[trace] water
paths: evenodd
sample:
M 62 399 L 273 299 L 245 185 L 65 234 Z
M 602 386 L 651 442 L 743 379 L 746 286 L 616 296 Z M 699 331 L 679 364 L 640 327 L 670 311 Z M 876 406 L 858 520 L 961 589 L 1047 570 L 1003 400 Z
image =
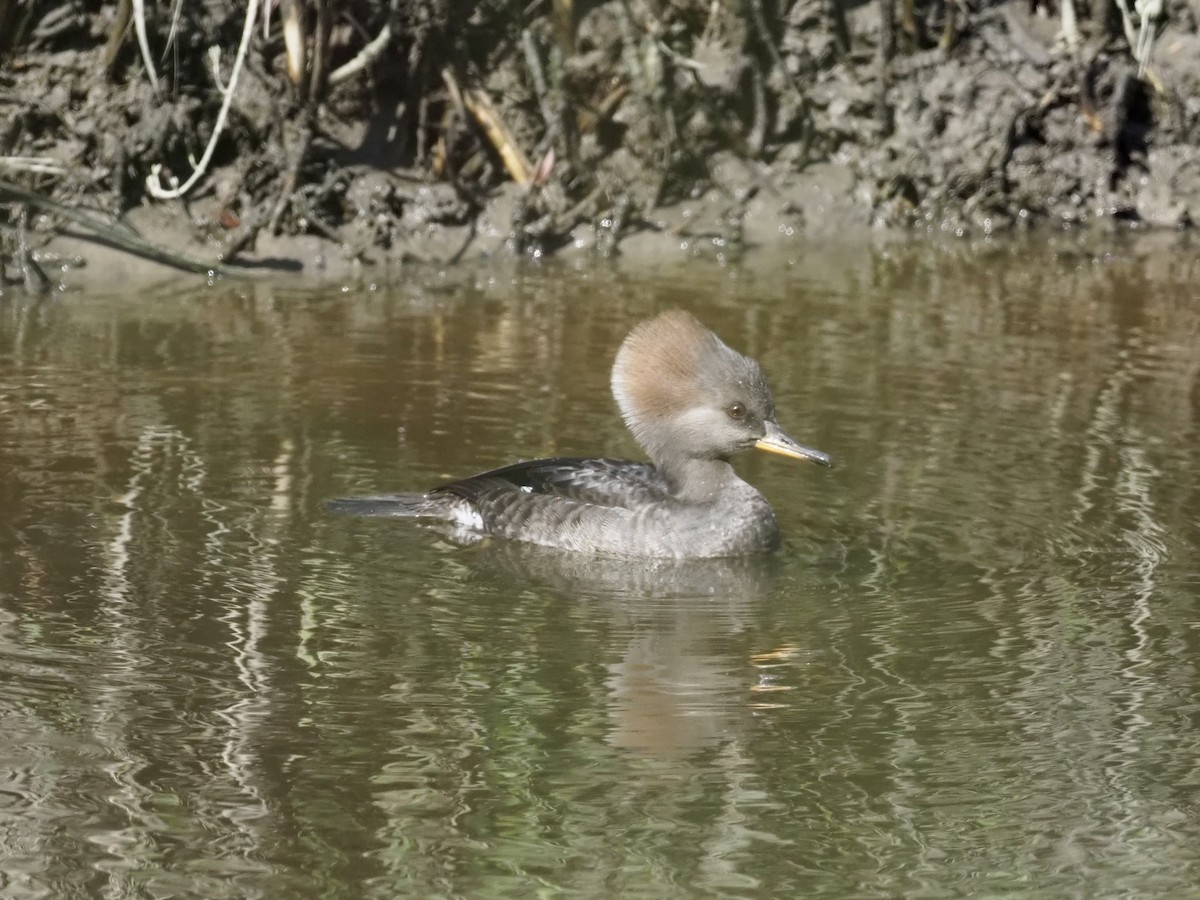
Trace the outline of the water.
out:
M 1030 245 L 975 247 L 832 247 L 739 269 L 700 265 L 634 273 L 544 268 L 436 277 L 389 290 L 310 293 L 247 285 L 173 293 L 0 302 L 0 897 L 903 896 L 1195 896 L 1200 879 L 1200 257 L 1185 245 L 1093 255 Z M 321 504 L 332 495 L 412 489 L 530 455 L 637 455 L 606 392 L 611 354 L 635 320 L 681 304 L 765 366 L 785 429 L 839 459 L 833 471 L 759 454 L 738 466 L 774 502 L 786 540 L 773 558 L 682 565 L 595 561 L 496 543 L 461 547 L 408 523 L 329 516 Z

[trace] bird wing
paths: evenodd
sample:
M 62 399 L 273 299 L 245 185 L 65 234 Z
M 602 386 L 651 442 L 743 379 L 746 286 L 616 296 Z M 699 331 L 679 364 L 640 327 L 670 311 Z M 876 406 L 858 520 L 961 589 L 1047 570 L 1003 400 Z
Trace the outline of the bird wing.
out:
M 654 467 L 647 463 L 609 459 L 567 458 L 551 458 L 520 462 L 437 487 L 430 494 L 448 493 L 462 498 L 478 506 L 499 494 L 507 494 L 561 498 L 595 506 L 626 508 L 664 500 L 669 494 L 666 482 Z

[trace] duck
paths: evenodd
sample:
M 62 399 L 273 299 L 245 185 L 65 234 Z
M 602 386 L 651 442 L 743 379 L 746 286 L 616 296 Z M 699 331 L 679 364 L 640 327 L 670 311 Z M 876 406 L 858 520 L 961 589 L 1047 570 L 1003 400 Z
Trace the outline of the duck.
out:
M 328 502 L 330 510 L 349 514 L 423 519 L 471 535 L 529 543 L 565 551 L 619 557 L 684 560 L 743 556 L 772 551 L 780 545 L 780 528 L 767 498 L 737 474 L 729 460 L 739 452 L 755 449 L 831 467 L 830 455 L 799 443 L 778 426 L 773 396 L 758 362 L 730 347 L 689 312 L 674 308 L 636 325 L 617 350 L 610 385 L 621 417 L 649 460 L 567 457 L 526 460 L 445 483 L 423 492 L 339 498 Z

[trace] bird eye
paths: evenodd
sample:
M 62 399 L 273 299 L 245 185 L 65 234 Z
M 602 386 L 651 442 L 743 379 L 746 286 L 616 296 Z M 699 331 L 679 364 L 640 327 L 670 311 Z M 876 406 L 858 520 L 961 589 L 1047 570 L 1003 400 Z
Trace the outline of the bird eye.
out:
M 728 406 L 726 411 L 728 416 L 735 421 L 742 421 L 746 416 L 747 411 L 745 405 L 740 402 L 735 401 Z

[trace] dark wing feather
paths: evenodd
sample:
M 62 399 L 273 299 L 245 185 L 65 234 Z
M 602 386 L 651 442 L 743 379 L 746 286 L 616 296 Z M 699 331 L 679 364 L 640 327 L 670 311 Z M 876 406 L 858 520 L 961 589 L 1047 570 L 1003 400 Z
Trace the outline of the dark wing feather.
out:
M 597 506 L 629 508 L 665 499 L 668 495 L 668 485 L 651 464 L 623 460 L 576 458 L 550 458 L 520 462 L 437 487 L 431 494 L 449 493 L 479 506 L 499 494 L 517 492 L 521 494 L 563 498 Z
M 521 462 L 444 485 L 428 493 L 429 500 L 467 506 L 478 515 L 481 530 L 493 535 L 572 549 L 593 549 L 612 540 L 612 535 L 628 535 L 635 511 L 659 506 L 668 496 L 666 483 L 650 464 L 616 460 L 571 458 L 554 458 Z
M 425 494 L 397 494 L 338 499 L 329 503 L 330 510 L 365 516 L 423 517 L 452 523 L 457 526 L 498 536 L 585 550 L 629 537 L 633 516 L 669 501 L 668 484 L 651 464 L 611 459 L 555 458 L 521 462 L 439 486 Z

